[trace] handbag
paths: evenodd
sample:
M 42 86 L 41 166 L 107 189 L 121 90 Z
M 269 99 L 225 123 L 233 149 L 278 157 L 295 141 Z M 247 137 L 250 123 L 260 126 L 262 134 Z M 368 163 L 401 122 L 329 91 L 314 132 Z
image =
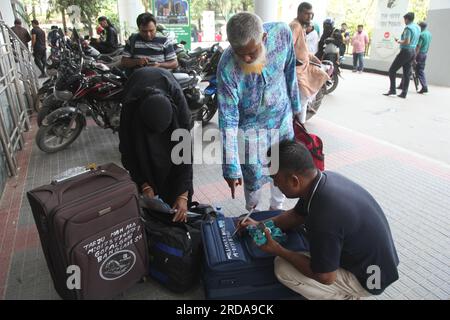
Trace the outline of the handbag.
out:
M 295 141 L 304 145 L 310 152 L 312 156 L 315 165 L 320 171 L 324 171 L 325 167 L 325 162 L 323 150 L 323 143 L 320 137 L 314 134 L 308 133 L 304 125 L 299 122 L 298 120 L 294 120 L 294 127 Z

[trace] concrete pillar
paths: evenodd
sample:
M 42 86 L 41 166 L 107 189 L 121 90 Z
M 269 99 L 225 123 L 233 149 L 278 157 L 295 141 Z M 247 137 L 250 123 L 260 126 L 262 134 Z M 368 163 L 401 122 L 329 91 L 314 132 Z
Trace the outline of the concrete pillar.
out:
M 120 33 L 121 43 L 128 39 L 129 35 L 133 33 L 137 32 L 138 29 L 136 24 L 136 20 L 137 16 L 145 11 L 144 7 L 141 0 L 117 0 L 117 6 L 119 17 L 120 26 L 121 34 Z
M 13 24 L 15 18 L 13 10 L 11 5 L 11 1 L 9 0 L 0 0 L 0 15 L 1 19 L 10 27 L 14 25 Z
M 257 14 L 263 21 L 264 22 L 268 22 L 277 21 L 278 19 L 278 1 L 276 0 L 254 0 L 255 6 L 255 14 Z
M 450 32 L 450 26 L 448 22 L 450 21 L 450 0 L 432 0 L 430 4 L 427 21 L 429 31 L 431 32 L 433 37 L 427 59 L 427 65 L 425 70 L 427 77 L 427 81 L 431 84 L 450 87 L 450 77 L 449 73 L 450 69 L 450 61 L 447 54 L 450 52 L 450 42 L 448 41 Z

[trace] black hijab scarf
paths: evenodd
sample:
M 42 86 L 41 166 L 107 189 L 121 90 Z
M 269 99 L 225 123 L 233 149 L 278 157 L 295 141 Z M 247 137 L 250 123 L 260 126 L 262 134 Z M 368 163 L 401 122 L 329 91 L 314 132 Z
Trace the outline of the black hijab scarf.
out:
M 172 206 L 178 196 L 187 191 L 190 202 L 193 191 L 192 180 L 192 165 L 183 164 L 175 166 L 171 159 L 171 152 L 176 143 L 171 141 L 171 136 L 174 130 L 181 128 L 179 118 L 179 111 L 177 106 L 169 95 L 162 90 L 152 87 L 146 87 L 137 95 L 128 96 L 125 100 L 122 112 L 120 135 L 120 147 L 124 166 L 129 170 L 133 180 L 140 186 L 145 182 L 149 183 L 155 192 L 163 201 Z

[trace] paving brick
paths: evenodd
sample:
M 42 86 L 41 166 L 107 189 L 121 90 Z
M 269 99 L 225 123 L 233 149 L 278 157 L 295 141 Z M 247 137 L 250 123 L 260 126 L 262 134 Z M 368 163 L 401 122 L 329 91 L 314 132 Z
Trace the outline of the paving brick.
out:
M 320 121 L 314 121 L 314 131 L 326 141 L 327 167 L 347 176 L 367 188 L 380 203 L 389 221 L 400 259 L 400 279 L 379 296 L 370 299 L 449 299 L 450 275 L 448 268 L 450 264 L 450 225 L 447 214 L 450 210 L 450 170 L 392 148 Z M 117 149 L 118 136 L 94 126 L 84 131 L 76 142 L 66 150 L 55 154 L 46 154 L 38 150 L 34 144 L 28 169 L 28 176 L 21 178 L 26 184 L 25 191 L 49 182 L 54 175 L 70 168 L 92 162 L 101 163 L 112 162 L 120 164 L 120 156 Z M 5 299 L 59 299 L 53 287 L 41 248 L 24 248 L 13 254 L 9 266 Z M 237 199 L 231 200 L 229 190 L 221 176 L 221 165 L 194 165 L 194 183 L 197 199 L 221 206 L 226 214 L 236 216 L 245 212 L 242 188 L 238 188 Z M 25 193 L 11 194 L 0 205 L 5 210 L 0 212 L 0 221 L 7 222 L 2 248 L 23 243 L 24 239 L 14 239 L 17 229 L 34 223 Z M 201 286 L 183 295 L 172 294 L 153 281 L 135 286 L 115 299 L 204 299 L 204 294 Z M 18 216 L 5 219 L 11 209 L 18 206 L 11 203 L 15 197 L 21 207 Z M 263 204 L 268 207 L 270 193 L 266 188 L 263 192 Z M 33 243 L 37 236 L 28 231 L 25 243 Z M 285 207 L 290 208 L 295 205 L 296 200 L 288 200 Z M 15 218 L 16 224 L 11 224 Z

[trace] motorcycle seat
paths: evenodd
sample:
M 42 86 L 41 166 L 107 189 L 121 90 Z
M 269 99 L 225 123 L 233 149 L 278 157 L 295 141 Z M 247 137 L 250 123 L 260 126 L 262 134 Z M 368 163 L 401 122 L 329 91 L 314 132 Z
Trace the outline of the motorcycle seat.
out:
M 180 58 L 178 59 L 181 66 L 185 68 L 190 67 L 191 67 L 195 66 L 197 62 L 195 58 L 185 59 L 187 58 Z
M 109 63 L 113 62 L 113 60 L 111 56 L 103 54 L 101 54 L 95 58 L 97 59 L 95 60 L 100 61 L 105 63 Z
M 176 80 L 180 85 L 182 88 L 187 86 L 193 82 L 195 78 L 185 73 L 173 73 L 173 75 Z
M 196 49 L 188 53 L 189 56 L 193 58 L 196 58 L 200 56 L 209 50 L 205 49 L 199 48 L 196 48 Z

